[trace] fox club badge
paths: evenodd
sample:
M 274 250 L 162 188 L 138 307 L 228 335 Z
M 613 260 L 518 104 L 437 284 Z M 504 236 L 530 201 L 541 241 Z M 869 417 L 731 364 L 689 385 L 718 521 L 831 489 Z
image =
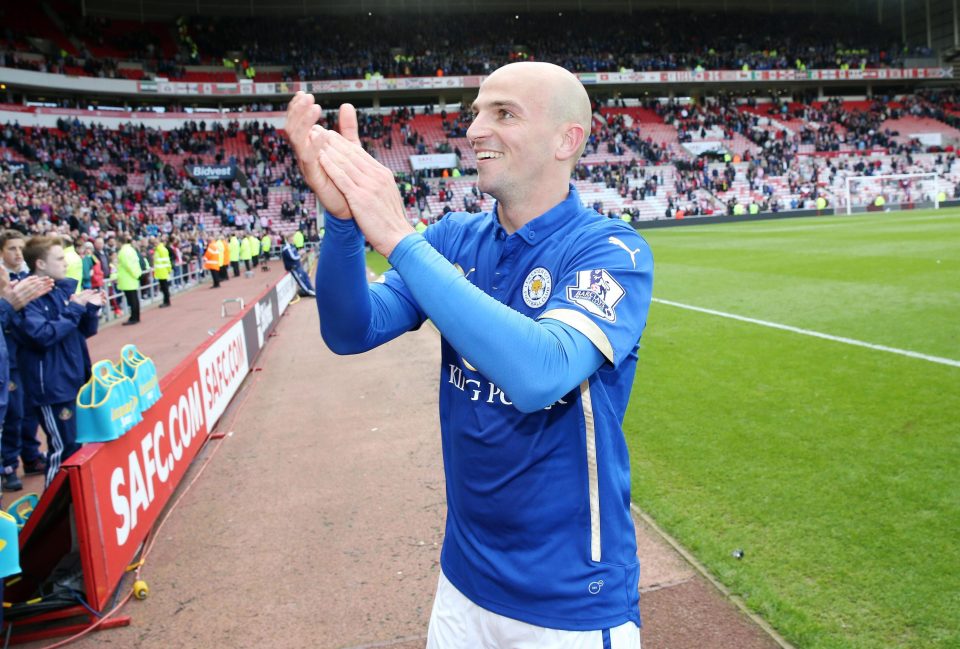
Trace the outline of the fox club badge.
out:
M 528 274 L 523 284 L 522 291 L 523 300 L 528 307 L 535 309 L 542 307 L 550 297 L 552 285 L 552 279 L 549 271 L 542 267 L 537 267 Z
M 70 408 L 64 407 L 59 414 L 59 418 L 63 421 L 66 421 L 72 418 L 73 414 L 72 410 Z
M 615 307 L 625 295 L 625 291 L 619 283 L 604 269 L 579 271 L 576 276 L 576 285 L 567 287 L 567 299 L 592 314 L 612 322 L 616 321 Z

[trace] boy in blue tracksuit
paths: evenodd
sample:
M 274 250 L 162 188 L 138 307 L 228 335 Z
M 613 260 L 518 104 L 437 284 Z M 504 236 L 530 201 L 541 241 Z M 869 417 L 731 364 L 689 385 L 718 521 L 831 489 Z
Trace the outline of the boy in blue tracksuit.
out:
M 11 327 L 16 327 L 22 320 L 24 306 L 51 290 L 52 282 L 47 279 L 35 277 L 13 283 L 0 268 L 0 324 L 5 332 Z M 18 563 L 19 555 L 17 540 L 17 529 L 15 520 L 6 512 L 0 511 L 0 600 L 3 593 L 3 579 L 20 571 Z M 8 395 L 7 384 L 9 379 L 8 366 L 10 352 L 7 348 L 5 336 L 0 335 L 0 423 L 8 406 Z M 3 610 L 0 606 L 0 627 L 3 620 Z
M 18 463 L 23 460 L 24 474 L 45 474 L 47 469 L 46 461 L 41 451 L 37 433 L 39 427 L 36 417 L 23 413 L 23 388 L 18 367 L 18 352 L 19 344 L 11 318 L 5 318 L 3 322 L 3 337 L 6 345 L 10 376 L 4 384 L 8 391 L 7 408 L 0 437 L 0 455 L 2 459 L 2 486 L 4 491 L 18 491 L 23 489 L 23 484 L 17 474 Z M 15 291 L 14 286 L 23 282 L 30 274 L 22 257 L 26 239 L 18 230 L 5 230 L 0 235 L 0 281 L 9 277 L 8 290 Z M 10 297 L 14 304 L 18 300 L 12 293 Z M 22 309 L 22 304 L 15 309 Z
M 85 290 L 75 294 L 77 281 L 66 277 L 66 263 L 62 245 L 57 237 L 31 237 L 24 250 L 24 257 L 32 275 L 54 279 L 54 286 L 50 293 L 32 302 L 25 308 L 18 332 L 21 338 L 19 365 L 25 389 L 25 409 L 36 411 L 48 439 L 48 468 L 45 481 L 48 486 L 62 463 L 79 448 L 76 438 L 76 396 L 79 389 L 91 376 L 91 362 L 85 339 L 96 334 L 103 295 L 97 291 Z

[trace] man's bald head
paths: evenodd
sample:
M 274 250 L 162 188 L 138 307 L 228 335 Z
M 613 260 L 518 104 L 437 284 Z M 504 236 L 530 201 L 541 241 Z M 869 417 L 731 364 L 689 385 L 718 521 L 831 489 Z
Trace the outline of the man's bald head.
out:
M 589 97 L 583 85 L 575 75 L 560 66 L 545 62 L 516 62 L 498 68 L 483 82 L 508 80 L 512 83 L 519 83 L 533 90 L 544 99 L 544 107 L 546 114 L 552 117 L 557 126 L 573 123 L 578 124 L 583 128 L 583 141 L 574 162 L 581 156 L 592 126 L 592 112 Z
M 477 156 L 479 189 L 497 198 L 501 216 L 518 227 L 532 216 L 538 216 L 568 195 L 570 174 L 583 151 L 590 131 L 591 117 L 590 102 L 585 90 L 576 77 L 559 66 L 538 62 L 524 62 L 507 65 L 498 69 L 485 79 L 471 108 L 474 117 L 466 134 Z

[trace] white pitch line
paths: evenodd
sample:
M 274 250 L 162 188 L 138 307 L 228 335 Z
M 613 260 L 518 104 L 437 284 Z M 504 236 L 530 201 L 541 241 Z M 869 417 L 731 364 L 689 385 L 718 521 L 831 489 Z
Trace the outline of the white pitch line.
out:
M 960 367 L 960 361 L 882 345 L 875 344 L 849 338 L 837 336 L 777 323 L 695 306 L 652 297 L 653 302 L 749 323 L 837 342 L 900 355 L 954 367 Z

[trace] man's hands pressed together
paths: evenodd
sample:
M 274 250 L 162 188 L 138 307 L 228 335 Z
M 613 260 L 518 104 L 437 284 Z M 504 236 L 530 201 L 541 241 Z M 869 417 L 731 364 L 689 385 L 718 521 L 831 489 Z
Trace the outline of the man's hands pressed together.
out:
M 342 135 L 319 126 L 316 122 L 320 115 L 320 108 L 309 94 L 297 93 L 288 109 L 285 129 L 297 156 L 298 163 L 306 181 L 328 212 L 340 219 L 354 218 L 367 240 L 378 252 L 388 257 L 400 240 L 415 232 L 407 221 L 399 192 L 393 173 L 365 152 L 359 142 L 356 112 L 353 106 L 345 104 L 340 107 L 340 126 Z
M 317 143 L 311 141 L 309 134 L 314 127 L 324 130 L 316 124 L 321 114 L 321 107 L 316 103 L 312 94 L 306 94 L 301 91 L 296 93 L 288 107 L 284 129 L 297 157 L 298 166 L 306 182 L 328 212 L 337 218 L 350 219 L 350 209 L 343 195 L 327 175 L 319 162 Z M 340 110 L 340 127 L 346 138 L 359 145 L 359 141 L 356 111 L 352 105 L 344 104 Z
M 319 160 L 324 170 L 344 195 L 357 222 L 370 244 L 385 257 L 389 257 L 395 247 L 402 239 L 415 231 L 406 218 L 401 197 L 392 172 L 374 159 L 359 146 L 351 143 L 335 132 L 318 133 L 314 129 L 310 138 L 322 136 L 324 143 L 320 148 Z

